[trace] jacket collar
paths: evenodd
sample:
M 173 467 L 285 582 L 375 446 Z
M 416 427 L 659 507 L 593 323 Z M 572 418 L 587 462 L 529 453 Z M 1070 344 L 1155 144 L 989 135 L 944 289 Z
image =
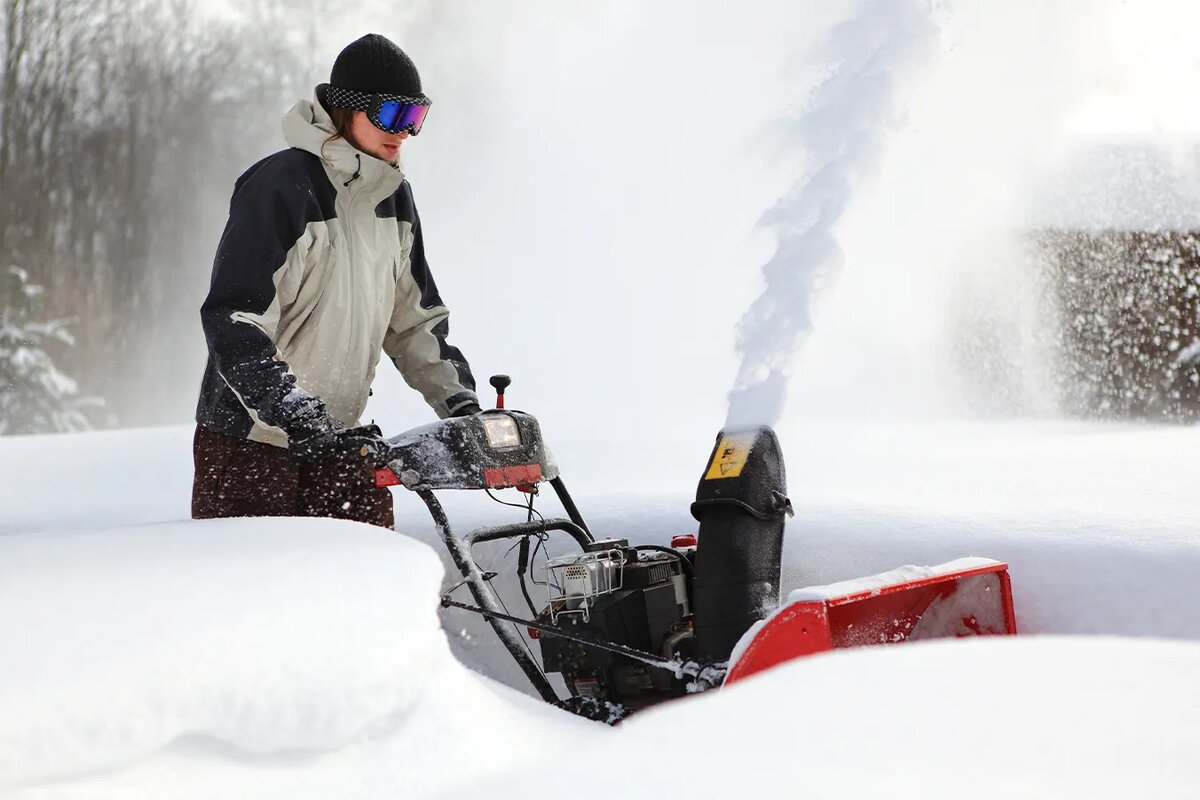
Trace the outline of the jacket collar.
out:
M 343 138 L 325 142 L 335 131 L 332 120 L 318 99 L 324 85 L 316 87 L 310 99 L 299 100 L 283 118 L 282 125 L 285 140 L 289 146 L 307 151 L 319 157 L 339 193 L 347 188 L 378 202 L 398 190 L 404 179 L 404 173 L 400 168 L 358 150 Z

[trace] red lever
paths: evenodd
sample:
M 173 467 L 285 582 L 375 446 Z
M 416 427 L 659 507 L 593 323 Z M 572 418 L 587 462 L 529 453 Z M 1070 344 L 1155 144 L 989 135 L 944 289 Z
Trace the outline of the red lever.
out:
M 391 486 L 401 485 L 401 480 L 392 469 L 386 467 L 375 470 L 375 486 L 381 488 Z

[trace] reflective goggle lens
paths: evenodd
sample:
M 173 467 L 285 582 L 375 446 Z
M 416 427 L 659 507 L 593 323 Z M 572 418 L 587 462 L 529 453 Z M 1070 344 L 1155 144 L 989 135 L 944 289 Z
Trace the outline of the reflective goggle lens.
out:
M 430 106 L 396 101 L 383 101 L 380 105 L 377 117 L 377 121 L 381 128 L 393 133 L 398 133 L 407 129 L 415 136 L 419 132 Z

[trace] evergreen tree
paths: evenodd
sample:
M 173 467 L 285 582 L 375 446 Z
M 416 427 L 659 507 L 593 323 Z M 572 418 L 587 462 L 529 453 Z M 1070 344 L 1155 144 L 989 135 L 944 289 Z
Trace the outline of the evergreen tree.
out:
M 103 404 L 98 398 L 80 397 L 77 383 L 57 368 L 44 346 L 54 342 L 67 347 L 76 343 L 68 328 L 69 320 L 35 321 L 43 294 L 42 287 L 30 283 L 26 272 L 18 267 L 9 265 L 0 276 L 0 435 L 13 435 L 86 430 L 92 428 L 84 409 Z

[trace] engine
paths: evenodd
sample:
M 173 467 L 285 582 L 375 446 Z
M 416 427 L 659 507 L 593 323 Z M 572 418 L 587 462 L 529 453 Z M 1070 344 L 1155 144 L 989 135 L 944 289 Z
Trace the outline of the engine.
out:
M 773 431 L 766 429 L 719 436 L 690 511 L 699 523 L 699 534 L 677 547 L 630 546 L 624 538 L 590 543 L 582 553 L 546 562 L 549 605 L 538 617 L 540 623 L 575 631 L 589 637 L 672 659 L 697 660 L 712 664 L 724 662 L 745 630 L 777 608 L 784 522 L 792 507 L 787 498 L 782 454 Z M 687 682 L 667 671 L 626 656 L 546 633 L 539 638 L 545 672 L 560 672 L 571 694 L 620 705 L 628 712 L 687 693 Z
M 581 554 L 554 559 L 546 563 L 546 580 L 551 602 L 538 618 L 540 622 L 575 631 L 589 637 L 668 657 L 690 657 L 692 636 L 691 581 L 693 551 L 630 546 L 625 539 L 595 541 Z M 545 671 L 560 673 L 572 695 L 620 704 L 630 711 L 686 693 L 685 683 L 667 672 L 622 655 L 552 635 L 544 635 L 539 639 Z

